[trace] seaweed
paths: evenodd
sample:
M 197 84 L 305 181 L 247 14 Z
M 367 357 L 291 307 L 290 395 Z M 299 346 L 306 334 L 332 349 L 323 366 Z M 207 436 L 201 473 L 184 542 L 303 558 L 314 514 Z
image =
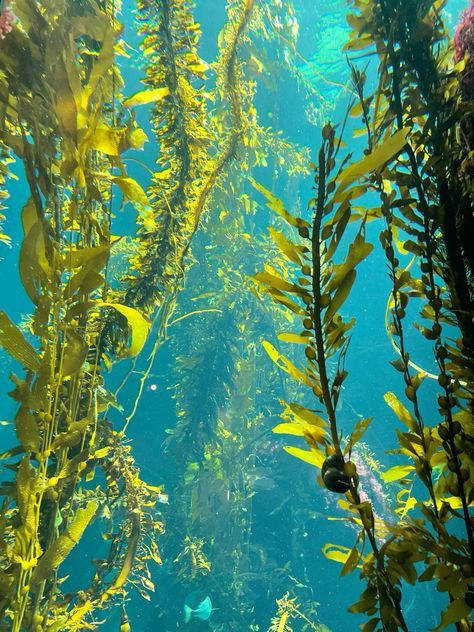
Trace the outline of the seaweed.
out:
M 352 65 L 353 89 L 359 100 L 350 106 L 350 114 L 361 118 L 368 145 L 364 157 L 353 163 L 350 154 L 340 159 L 341 143 L 332 124 L 326 124 L 315 170 L 315 196 L 309 201 L 310 220 L 291 215 L 277 197 L 260 185 L 255 186 L 266 198 L 269 206 L 300 234 L 301 243 L 294 237 L 278 244 L 295 264 L 282 276 L 268 268 L 254 276 L 262 291 L 294 313 L 301 314 L 303 332 L 280 334 L 279 339 L 305 345 L 304 367 L 296 365 L 268 342 L 263 343 L 272 359 L 298 382 L 311 388 L 324 413 L 293 403 L 287 404 L 278 432 L 304 437 L 309 449 L 285 448 L 293 455 L 321 469 L 320 484 L 347 497 L 338 503 L 348 512 L 348 520 L 361 528 L 354 548 L 327 545 L 325 556 L 343 562 L 343 576 L 359 567 L 368 587 L 349 611 L 368 614 L 363 630 L 407 630 L 402 601 L 403 583 L 437 580 L 437 590 L 448 593 L 448 605 L 441 613 L 439 631 L 454 623 L 459 631 L 470 629 L 468 618 L 472 604 L 473 535 L 469 507 L 472 503 L 472 303 L 473 299 L 471 249 L 465 238 L 472 216 L 472 184 L 464 168 L 470 152 L 461 132 L 466 103 L 461 98 L 459 78 L 464 62 L 454 60 L 451 43 L 441 17 L 442 2 L 380 1 L 354 2 L 347 19 L 354 30 L 345 50 L 374 52 L 379 60 L 377 90 L 365 96 L 365 74 Z M 345 365 L 353 319 L 345 319 L 340 313 L 356 282 L 356 266 L 374 250 L 366 240 L 366 223 L 378 220 L 392 290 L 388 308 L 391 318 L 387 329 L 399 356 L 392 363 L 399 375 L 407 404 L 391 391 L 384 398 L 407 429 L 397 431 L 397 452 L 404 460 L 383 475 L 386 480 L 399 480 L 403 487 L 397 496 L 396 515 L 389 520 L 376 521 L 372 501 L 360 499 L 358 467 L 351 458 L 352 451 L 373 419 L 360 419 L 346 442 L 341 440 L 337 410 L 341 386 L 351 378 Z M 407 342 L 407 304 L 415 299 L 421 302 L 420 314 L 424 323 L 413 323 L 432 346 L 438 375 L 427 374 L 412 361 Z M 438 384 L 437 403 L 439 419 L 428 425 L 419 396 L 423 381 L 434 377 Z M 353 202 L 371 190 L 380 195 L 380 205 L 370 209 Z M 400 264 L 401 255 L 411 253 L 421 276 Z M 338 252 L 348 225 L 353 229 L 346 255 Z M 337 356 L 337 369 L 328 371 L 328 359 Z M 465 539 L 461 538 L 458 524 L 464 529 Z M 367 540 L 371 551 L 363 552 Z M 416 486 L 420 482 L 426 495 Z

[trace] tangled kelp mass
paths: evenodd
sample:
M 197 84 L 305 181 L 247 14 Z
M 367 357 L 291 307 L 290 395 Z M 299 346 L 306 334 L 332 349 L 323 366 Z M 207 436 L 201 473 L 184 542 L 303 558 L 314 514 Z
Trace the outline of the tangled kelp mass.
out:
M 352 0 L 326 3 L 286 0 L 47 0 L 9 0 L 0 4 L 0 234 L 2 285 L 0 339 L 3 380 L 0 503 L 0 629 L 14 631 L 97 630 L 332 631 L 471 631 L 474 601 L 473 444 L 473 157 L 472 91 L 473 7 L 453 0 Z

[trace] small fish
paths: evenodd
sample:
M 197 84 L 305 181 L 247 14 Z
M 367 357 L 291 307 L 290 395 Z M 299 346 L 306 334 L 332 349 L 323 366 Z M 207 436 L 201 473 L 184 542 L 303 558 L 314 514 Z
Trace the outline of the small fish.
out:
M 211 598 L 202 591 L 194 591 L 185 598 L 183 610 L 184 610 L 184 620 L 187 624 L 192 618 L 196 618 L 205 621 L 209 619 L 213 611 Z

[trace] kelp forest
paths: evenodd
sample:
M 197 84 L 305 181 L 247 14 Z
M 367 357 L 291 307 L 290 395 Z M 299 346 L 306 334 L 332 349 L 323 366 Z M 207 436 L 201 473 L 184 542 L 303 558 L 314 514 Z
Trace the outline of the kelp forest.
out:
M 0 407 L 0 630 L 15 632 L 211 630 L 215 632 L 398 632 L 473 631 L 474 565 L 474 0 L 1 0 L 0 5 L 0 357 L 2 395 Z

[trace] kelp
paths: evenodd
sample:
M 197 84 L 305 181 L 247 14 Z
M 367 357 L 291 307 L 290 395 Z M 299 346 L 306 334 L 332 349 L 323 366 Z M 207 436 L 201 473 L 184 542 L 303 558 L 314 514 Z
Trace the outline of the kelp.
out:
M 98 346 L 106 312 L 112 310 L 122 315 L 122 348 L 116 350 L 117 358 L 138 354 L 150 329 L 146 316 L 129 306 L 108 298 L 107 263 L 110 254 L 113 184 L 127 194 L 123 183 L 131 183 L 121 162 L 121 153 L 143 143 L 143 134 L 131 117 L 118 118 L 121 78 L 114 60 L 119 50 L 120 26 L 116 19 L 119 3 L 105 7 L 102 3 L 73 6 L 60 1 L 44 6 L 30 0 L 15 4 L 19 22 L 0 46 L 2 122 L 2 146 L 22 165 L 30 196 L 21 212 L 23 233 L 18 266 L 21 282 L 33 306 L 30 342 L 3 310 L 0 315 L 0 345 L 27 371 L 24 379 L 11 374 L 14 387 L 9 395 L 19 404 L 14 423 L 19 445 L 2 453 L 3 465 L 13 474 L 3 482 L 1 492 L 4 497 L 1 527 L 2 615 L 4 629 L 78 630 L 90 627 L 90 613 L 126 593 L 136 571 L 146 578 L 147 559 L 158 561 L 155 538 L 161 524 L 154 508 L 158 492 L 143 483 L 122 436 L 111 430 L 110 423 L 102 414 L 107 397 L 101 374 L 104 360 Z M 61 590 L 63 568 L 71 550 L 86 538 L 93 526 L 103 528 L 106 515 L 115 536 L 109 552 L 109 567 L 119 569 L 112 583 L 107 575 L 98 573 L 89 587 L 83 586 L 66 597 Z M 148 537 L 153 537 L 153 545 L 146 544 L 147 555 L 142 550 Z M 112 172 L 115 165 L 121 169 L 121 180 Z
M 276 275 L 268 268 L 254 277 L 262 290 L 302 318 L 303 331 L 279 338 L 306 345 L 303 365 L 290 364 L 279 351 L 265 343 L 271 357 L 299 382 L 311 387 L 324 416 L 306 409 L 274 430 L 304 437 L 309 449 L 286 448 L 292 454 L 322 470 L 322 485 L 347 494 L 339 503 L 348 513 L 348 520 L 361 527 L 355 547 L 326 546 L 325 556 L 343 562 L 343 575 L 359 567 L 368 587 L 349 611 L 366 613 L 370 618 L 362 629 L 408 630 L 401 603 L 403 583 L 437 580 L 437 590 L 448 593 L 449 604 L 441 613 L 439 631 L 454 623 L 459 631 L 469 629 L 468 617 L 472 604 L 473 535 L 468 508 L 472 503 L 472 405 L 473 373 L 471 348 L 472 326 L 472 267 L 464 232 L 472 218 L 465 209 L 472 208 L 472 186 L 461 166 L 466 163 L 468 151 L 459 132 L 465 109 L 459 96 L 458 72 L 440 12 L 442 2 L 355 2 L 348 20 L 354 31 L 345 49 L 375 51 L 379 58 L 379 86 L 374 94 L 365 95 L 365 75 L 352 65 L 353 88 L 359 102 L 351 105 L 351 114 L 361 118 L 368 144 L 364 157 L 352 163 L 349 156 L 337 161 L 340 145 L 332 126 L 326 124 L 315 170 L 315 197 L 310 201 L 311 221 L 290 215 L 275 195 L 258 186 L 270 205 L 303 239 L 279 240 L 279 246 L 294 264 L 285 276 Z M 407 429 L 396 431 L 403 461 L 383 474 L 386 481 L 401 481 L 394 518 L 377 525 L 371 501 L 360 501 L 358 471 L 350 455 L 372 419 L 360 420 L 345 443 L 340 438 L 337 410 L 340 388 L 351 377 L 345 367 L 349 330 L 356 322 L 344 319 L 339 312 L 353 291 L 357 266 L 373 249 L 365 238 L 365 223 L 375 218 L 381 223 L 380 236 L 392 285 L 390 332 L 400 356 L 392 364 L 402 379 L 405 400 L 389 391 L 384 398 Z M 437 365 L 438 390 L 436 397 L 439 419 L 428 425 L 419 396 L 426 373 L 414 372 L 406 338 L 407 303 L 420 300 L 423 323 L 415 325 L 432 346 Z M 380 206 L 369 209 L 353 207 L 352 201 L 372 189 L 380 194 Z M 400 264 L 400 255 L 413 254 L 420 277 Z M 338 253 L 349 223 L 353 230 L 346 256 Z M 334 354 L 338 359 L 336 371 L 328 371 L 327 360 Z M 337 486 L 330 481 L 328 467 L 336 474 Z M 372 550 L 364 553 L 363 541 L 368 540 Z M 426 495 L 416 487 L 415 482 L 421 483 Z
M 260 208 L 251 201 L 248 183 L 243 175 L 270 161 L 280 159 L 279 149 L 286 151 L 285 143 L 272 129 L 265 133 L 270 142 L 262 141 L 262 131 L 253 101 L 253 75 L 241 61 L 263 39 L 259 21 L 266 6 L 256 3 L 254 20 L 249 23 L 247 37 L 239 54 L 240 90 L 238 96 L 245 125 L 237 150 L 237 158 L 227 165 L 225 178 L 213 193 L 213 208 L 208 210 L 204 232 L 193 243 L 193 255 L 200 264 L 188 270 L 186 288 L 177 300 L 176 315 L 168 324 L 177 378 L 173 387 L 177 422 L 168 431 L 166 460 L 176 477 L 168 527 L 174 534 L 174 541 L 165 543 L 164 556 L 175 561 L 181 585 L 192 587 L 196 577 L 222 606 L 213 616 L 213 625 L 218 629 L 245 629 L 259 621 L 259 613 L 254 611 L 255 589 L 282 594 L 289 586 L 288 569 L 269 570 L 262 561 L 277 554 L 274 549 L 252 535 L 253 497 L 260 480 L 266 483 L 271 470 L 265 454 L 268 438 L 261 410 L 269 408 L 277 390 L 262 385 L 262 373 L 267 370 L 276 384 L 283 384 L 278 372 L 269 365 L 265 352 L 252 344 L 262 330 L 273 328 L 272 315 L 284 325 L 286 318 L 277 307 L 256 297 L 247 276 L 269 250 L 280 257 L 270 237 L 259 235 L 257 225 Z M 235 27 L 225 27 L 220 39 L 221 53 L 216 62 L 219 68 L 219 90 L 225 91 L 227 55 L 225 44 L 235 38 Z M 279 167 L 286 178 L 286 166 L 292 175 L 299 172 L 308 152 L 293 148 L 295 171 L 282 160 Z M 200 547 L 211 570 L 194 558 L 192 545 Z M 238 2 L 231 2 L 229 16 L 239 16 Z M 220 124 L 224 130 L 228 115 L 225 111 Z
M 156 136 L 162 149 L 148 194 L 153 207 L 155 222 L 154 230 L 142 229 L 141 252 L 134 260 L 135 276 L 128 280 L 126 298 L 127 304 L 136 305 L 151 311 L 167 292 L 173 294 L 183 275 L 184 259 L 216 183 L 234 154 L 243 130 L 239 92 L 238 50 L 253 9 L 253 0 L 238 3 L 229 16 L 222 42 L 219 78 L 221 88 L 218 92 L 221 102 L 228 105 L 227 133 L 211 135 L 210 130 L 215 119 L 206 112 L 206 100 L 209 96 L 202 85 L 206 78 L 207 64 L 198 57 L 197 48 L 200 31 L 192 16 L 193 3 L 183 0 L 164 0 L 159 3 L 138 2 L 144 38 L 142 45 L 147 59 L 147 76 L 145 82 L 151 91 L 162 90 L 160 99 L 154 108 L 153 123 Z
M 276 600 L 278 609 L 276 615 L 272 620 L 268 632 L 292 632 L 291 621 L 298 620 L 304 622 L 302 630 L 312 630 L 316 632 L 330 632 L 329 628 L 323 624 L 316 624 L 312 622 L 302 610 L 301 604 L 297 603 L 296 598 L 293 598 L 287 593 L 281 598 Z
M 141 47 L 147 58 L 145 89 L 125 97 L 117 60 L 124 52 L 117 2 L 71 6 L 60 0 L 45 7 L 29 0 L 17 3 L 18 25 L 0 48 L 2 119 L 1 141 L 23 166 L 30 196 L 21 212 L 23 235 L 19 264 L 20 279 L 33 308 L 28 340 L 5 313 L 1 314 L 0 340 L 7 351 L 26 368 L 25 380 L 11 374 L 15 386 L 10 395 L 20 404 L 14 422 L 19 444 L 1 455 L 15 480 L 3 482 L 2 536 L 7 545 L 2 551 L 2 613 L 9 630 L 37 626 L 50 630 L 90 629 L 98 611 L 122 603 L 132 587 L 147 599 L 153 588 L 148 563 L 161 561 L 156 542 L 163 528 L 155 503 L 163 497 L 162 488 L 142 482 L 123 432 L 115 430 L 109 418 L 110 407 L 122 410 L 116 396 L 105 389 L 103 371 L 121 359 L 135 358 L 146 341 L 154 320 L 158 333 L 150 363 L 160 341 L 166 336 L 194 238 L 210 200 L 233 164 L 265 165 L 266 151 L 290 152 L 288 167 L 295 173 L 304 170 L 302 152 L 276 132 L 259 126 L 253 102 L 254 88 L 240 56 L 251 30 L 255 36 L 264 5 L 250 1 L 228 3 L 228 19 L 219 41 L 213 111 L 207 113 L 205 88 L 201 87 L 207 68 L 197 55 L 199 29 L 192 16 L 193 4 L 185 1 L 138 2 L 143 38 Z M 211 411 L 209 430 L 196 440 L 206 462 L 216 441 L 223 447 L 231 431 L 237 439 L 226 470 L 223 453 L 217 455 L 211 467 L 235 493 L 229 509 L 233 522 L 223 546 L 239 545 L 237 560 L 246 561 L 244 550 L 249 525 L 241 509 L 252 500 L 248 481 L 235 481 L 231 465 L 242 449 L 243 463 L 253 463 L 236 428 L 229 429 L 219 407 Z M 125 151 L 141 148 L 147 138 L 136 122 L 132 108 L 150 105 L 159 151 L 150 186 L 146 190 L 127 173 Z M 93 529 L 100 529 L 107 547 L 94 562 L 96 569 L 91 583 L 65 595 L 61 587 L 71 548 L 84 545 Z M 234 421 L 250 406 L 254 366 L 252 349 L 248 359 L 252 372 L 246 373 L 243 360 L 233 367 L 231 379 L 237 379 Z M 119 199 L 134 206 L 138 230 L 134 240 L 112 237 L 112 226 Z M 130 263 L 127 275 L 115 278 L 113 253 L 125 251 Z M 240 269 L 230 285 L 235 298 L 240 295 L 243 273 Z M 258 441 L 260 418 L 249 426 L 249 445 Z M 225 570 L 238 590 L 238 566 Z M 245 341 L 245 329 L 239 321 L 239 342 Z M 243 207 L 249 209 L 249 197 L 242 193 Z M 129 625 L 123 609 L 123 626 Z

